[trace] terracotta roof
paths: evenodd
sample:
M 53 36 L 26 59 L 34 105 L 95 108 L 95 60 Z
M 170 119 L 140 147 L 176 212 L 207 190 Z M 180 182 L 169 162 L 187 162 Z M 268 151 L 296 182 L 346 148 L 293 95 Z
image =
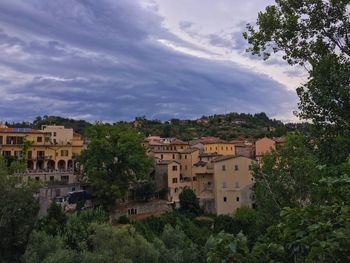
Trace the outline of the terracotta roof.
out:
M 150 152 L 159 153 L 179 153 L 179 151 L 175 150 L 169 150 L 163 149 L 157 150 L 159 149 L 153 149 L 155 150 L 151 150 Z
M 0 128 L 0 133 L 17 133 L 34 134 L 40 134 L 49 133 L 40 130 L 36 130 L 29 128 Z
M 202 144 L 235 144 L 233 143 L 228 141 L 222 140 L 218 139 L 220 140 L 212 141 L 205 142 Z
M 161 146 L 165 145 L 165 144 L 158 141 L 150 141 L 149 144 L 151 146 Z
M 227 155 L 225 156 L 221 156 L 214 159 L 213 162 L 219 162 L 235 158 L 237 157 L 233 155 Z
M 209 157 L 218 156 L 222 156 L 220 154 L 216 153 L 203 153 L 198 156 L 203 157 Z
M 188 153 L 192 153 L 196 151 L 200 151 L 199 150 L 195 148 L 192 148 L 188 149 L 180 150 L 179 153 L 186 153 L 184 154 Z
M 178 164 L 180 164 L 176 161 L 172 160 L 160 160 L 155 164 L 163 165 L 167 165 L 174 162 Z
M 187 145 L 190 143 L 186 142 L 182 141 L 183 140 L 176 139 L 170 142 L 171 145 Z
M 198 161 L 198 162 L 193 165 L 196 166 L 204 166 L 208 163 L 203 161 Z
M 202 138 L 194 140 L 192 140 L 188 143 L 190 143 L 190 145 L 194 145 L 200 143 L 206 143 L 212 141 L 217 141 L 220 139 L 216 137 L 202 137 Z

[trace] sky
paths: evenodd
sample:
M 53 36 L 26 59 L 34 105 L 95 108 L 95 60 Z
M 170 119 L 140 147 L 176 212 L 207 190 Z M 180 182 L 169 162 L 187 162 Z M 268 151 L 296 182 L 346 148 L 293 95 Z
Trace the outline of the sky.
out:
M 273 4 L 272 0 L 121 0 L 1 0 L 0 8 L 0 121 L 14 121 L 33 120 L 36 116 L 51 115 L 96 121 L 109 121 L 132 120 L 137 116 L 165 120 L 172 118 L 192 119 L 207 115 L 235 112 L 255 113 L 264 111 L 271 117 L 286 121 L 296 121 L 292 113 L 297 107 L 296 87 L 306 79 L 302 69 L 290 67 L 277 55 L 266 62 L 245 52 L 248 46 L 242 35 L 246 24 L 255 22 L 258 13 L 268 5 Z

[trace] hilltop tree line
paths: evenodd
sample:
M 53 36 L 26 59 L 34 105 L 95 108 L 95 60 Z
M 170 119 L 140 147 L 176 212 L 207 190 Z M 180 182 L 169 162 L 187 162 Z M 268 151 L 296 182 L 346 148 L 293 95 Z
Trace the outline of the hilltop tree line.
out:
M 145 117 L 137 117 L 131 122 L 121 121 L 113 124 L 127 124 L 134 128 L 144 136 L 155 135 L 166 137 L 175 137 L 184 140 L 189 140 L 207 136 L 214 136 L 226 140 L 231 140 L 241 138 L 254 139 L 266 136 L 271 137 L 279 137 L 285 135 L 288 131 L 299 130 L 307 131 L 308 123 L 293 124 L 293 123 L 284 124 L 280 121 L 275 119 L 271 119 L 264 113 L 249 114 L 243 113 L 229 113 L 210 116 L 203 116 L 199 119 L 191 120 L 171 119 L 167 121 L 154 120 L 150 120 Z M 83 135 L 87 135 L 88 130 L 93 124 L 83 120 L 78 120 L 54 116 L 39 116 L 32 122 L 10 123 L 5 124 L 10 127 L 23 127 L 37 129 L 41 129 L 42 125 L 62 125 L 68 128 L 72 128 L 77 132 Z

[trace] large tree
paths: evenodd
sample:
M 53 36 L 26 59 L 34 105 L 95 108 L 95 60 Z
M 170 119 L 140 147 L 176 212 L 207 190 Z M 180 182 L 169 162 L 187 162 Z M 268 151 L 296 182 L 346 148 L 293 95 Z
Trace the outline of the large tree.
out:
M 306 119 L 311 119 L 315 124 L 324 125 L 330 124 L 344 128 L 350 129 L 350 0 L 332 0 L 328 1 L 318 0 L 276 0 L 275 5 L 268 6 L 264 12 L 259 13 L 256 25 L 248 24 L 248 31 L 244 35 L 251 45 L 248 51 L 263 56 L 265 60 L 273 53 L 280 52 L 285 60 L 291 64 L 299 64 L 305 66 L 309 73 L 309 81 L 298 88 L 297 92 L 300 98 L 299 109 L 299 116 Z
M 26 247 L 29 235 L 34 227 L 39 209 L 39 205 L 37 200 L 34 196 L 38 189 L 36 184 L 34 184 L 30 181 L 26 182 L 22 180 L 22 178 L 12 175 L 11 171 L 18 170 L 23 165 L 13 162 L 10 169 L 0 155 L 0 259 L 3 261 L 14 262 L 19 259 Z
M 147 180 L 152 164 L 151 160 L 146 156 L 145 151 L 142 145 L 142 137 L 126 124 L 111 125 L 95 124 L 88 132 L 89 143 L 87 149 L 83 151 L 80 157 L 80 161 L 82 165 L 82 174 L 86 177 L 93 188 L 96 204 L 101 205 L 107 210 L 114 210 L 117 200 L 124 197 L 131 183 Z

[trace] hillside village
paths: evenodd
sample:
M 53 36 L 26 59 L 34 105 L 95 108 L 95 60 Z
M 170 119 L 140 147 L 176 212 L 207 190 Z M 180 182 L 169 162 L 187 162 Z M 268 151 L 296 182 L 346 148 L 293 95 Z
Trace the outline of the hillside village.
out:
M 186 189 L 191 189 L 196 195 L 202 208 L 206 213 L 219 215 L 223 214 L 228 215 L 234 213 L 238 207 L 255 207 L 253 190 L 254 180 L 251 173 L 252 165 L 260 162 L 263 154 L 283 145 L 284 138 L 269 138 L 265 137 L 257 140 L 235 140 L 227 141 L 214 137 L 203 137 L 195 140 L 185 141 L 172 137 L 148 136 L 143 141 L 144 152 L 153 160 L 153 167 L 150 172 L 150 176 L 155 186 L 154 194 L 146 202 L 135 197 L 132 183 L 123 202 L 119 203 L 115 211 L 115 219 L 125 215 L 132 219 L 136 219 L 169 211 L 171 206 L 179 207 L 179 195 Z M 9 162 L 13 160 L 25 160 L 27 166 L 25 172 L 21 171 L 16 174 L 42 183 L 39 196 L 40 202 L 40 214 L 45 215 L 50 204 L 54 202 L 58 203 L 67 211 L 73 209 L 79 200 L 91 199 L 94 193 L 79 172 L 79 156 L 88 146 L 89 140 L 85 139 L 71 128 L 57 125 L 43 125 L 41 129 L 23 128 L 12 128 L 2 125 L 0 129 L 0 150 L 4 159 Z

